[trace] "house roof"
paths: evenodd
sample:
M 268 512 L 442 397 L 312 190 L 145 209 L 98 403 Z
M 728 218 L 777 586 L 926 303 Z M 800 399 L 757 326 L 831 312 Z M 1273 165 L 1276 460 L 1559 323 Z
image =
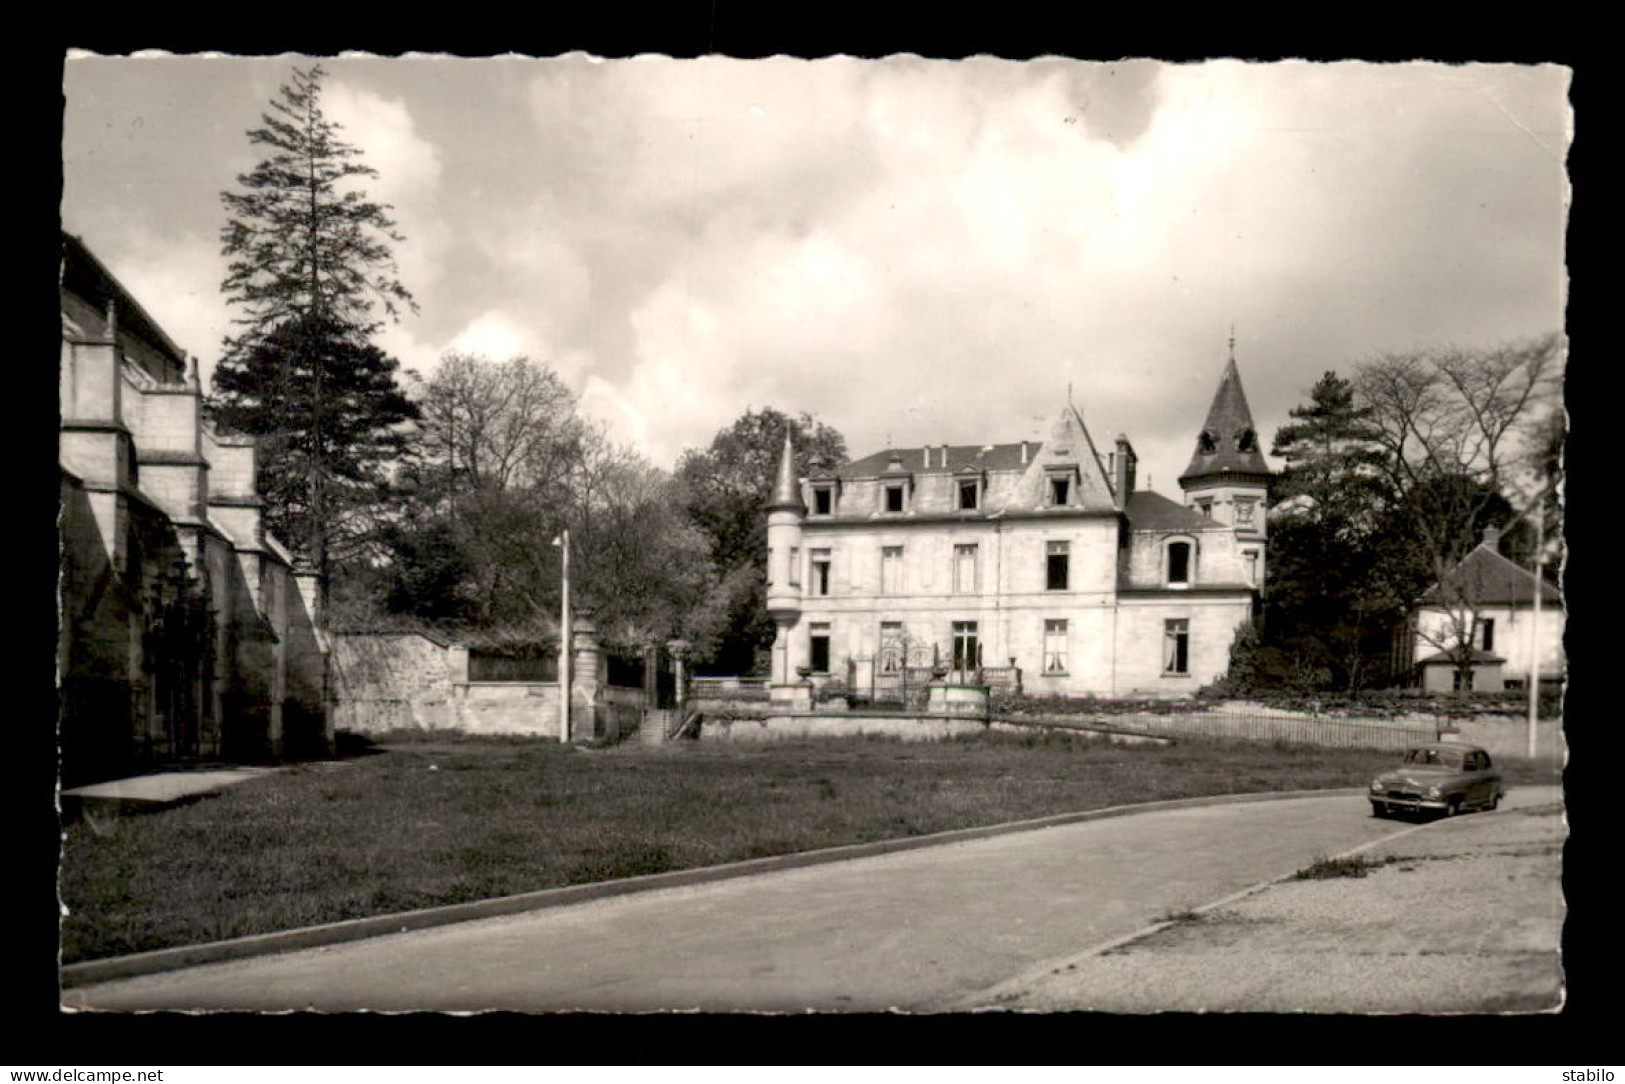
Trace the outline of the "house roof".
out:
M 1445 591 L 1438 583 L 1430 587 L 1420 600 L 1425 604 L 1449 605 L 1451 598 L 1469 599 L 1476 605 L 1529 605 L 1533 602 L 1536 580 L 1534 574 L 1502 556 L 1487 544 L 1481 543 L 1444 578 Z M 1562 601 L 1561 591 L 1542 580 L 1539 585 L 1541 604 L 1561 605 Z
M 1126 510 L 1132 528 L 1138 530 L 1184 530 L 1197 531 L 1223 526 L 1215 521 L 1151 490 L 1138 490 L 1130 494 Z
M 184 373 L 187 362 L 186 355 L 169 337 L 146 311 L 78 237 L 63 231 L 61 235 L 63 256 L 60 272 L 60 285 L 99 309 L 105 309 L 109 301 L 116 302 L 119 326 L 149 343 L 174 363 Z
M 903 448 L 887 448 L 837 467 L 834 474 L 843 479 L 870 478 L 886 474 L 893 455 L 899 456 L 903 470 L 907 472 L 955 472 L 968 467 L 990 471 L 1022 471 L 1030 463 L 1042 444 L 1037 441 L 1027 441 L 1025 463 L 1022 456 L 1023 442 L 992 445 L 932 445 Z M 947 447 L 945 466 L 943 460 L 943 448 Z
M 1181 484 L 1200 478 L 1224 474 L 1270 475 L 1271 471 L 1263 456 L 1235 360 L 1232 355 L 1223 373 L 1192 460 L 1179 480 Z
M 1422 666 L 1444 664 L 1455 666 L 1458 660 L 1456 651 L 1451 650 L 1445 650 L 1417 661 L 1417 665 Z M 1480 665 L 1501 664 L 1506 662 L 1505 658 L 1480 649 L 1472 649 L 1470 661 L 1471 665 Z

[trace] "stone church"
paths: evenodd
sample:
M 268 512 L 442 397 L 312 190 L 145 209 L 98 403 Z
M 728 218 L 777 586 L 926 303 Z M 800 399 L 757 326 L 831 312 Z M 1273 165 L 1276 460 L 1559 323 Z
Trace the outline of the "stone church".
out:
M 1266 493 L 1270 480 L 1233 355 L 1226 366 L 1188 467 L 1179 479 L 1180 502 L 1136 486 L 1136 455 L 1126 435 L 1102 449 L 1070 403 L 1062 409 L 1043 442 L 888 449 L 803 478 L 795 477 L 788 440 L 768 512 L 769 558 L 767 606 L 776 628 L 771 682 L 845 683 L 858 693 L 883 687 L 914 668 L 948 669 L 951 681 L 1006 683 L 1019 668 L 1022 691 L 1030 695 L 1184 696 L 1224 674 L 1236 628 L 1252 618 L 1266 570 Z
M 328 645 L 317 614 L 317 582 L 262 525 L 252 438 L 219 435 L 204 420 L 197 368 L 79 239 L 64 233 L 60 283 L 59 459 L 60 463 L 58 677 L 63 784 L 70 786 L 161 764 L 212 758 L 251 760 L 331 750 L 332 732 L 328 710 Z

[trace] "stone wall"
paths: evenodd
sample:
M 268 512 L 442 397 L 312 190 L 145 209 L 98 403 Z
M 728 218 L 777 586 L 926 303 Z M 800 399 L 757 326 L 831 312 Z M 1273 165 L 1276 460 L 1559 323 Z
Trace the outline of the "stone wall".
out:
M 561 725 L 558 681 L 469 681 L 467 647 L 418 633 L 349 633 L 333 636 L 334 713 L 336 729 L 371 735 L 400 731 L 452 730 L 472 734 L 527 736 L 558 739 Z M 576 650 L 571 669 L 571 741 L 617 741 L 634 732 L 642 720 L 644 690 L 606 685 L 599 651 L 590 624 L 576 629 Z

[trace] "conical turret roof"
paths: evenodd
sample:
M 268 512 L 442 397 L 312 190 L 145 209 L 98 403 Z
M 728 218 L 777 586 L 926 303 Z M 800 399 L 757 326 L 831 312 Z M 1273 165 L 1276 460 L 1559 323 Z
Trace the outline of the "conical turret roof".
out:
M 791 433 L 787 428 L 782 454 L 772 498 L 767 507 L 768 512 L 783 510 L 805 513 L 806 508 L 801 496 L 795 470 Z
M 1272 473 L 1262 453 L 1233 353 L 1228 361 L 1189 466 L 1179 479 L 1181 486 L 1212 477 L 1241 475 L 1269 477 Z

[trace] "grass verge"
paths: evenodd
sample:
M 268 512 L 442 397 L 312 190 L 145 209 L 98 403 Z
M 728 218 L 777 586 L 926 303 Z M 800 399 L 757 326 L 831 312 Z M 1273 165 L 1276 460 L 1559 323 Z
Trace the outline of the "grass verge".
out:
M 923 743 L 879 738 L 761 743 L 675 743 L 669 746 L 590 749 L 523 741 L 440 740 L 386 743 L 374 755 L 293 767 L 187 806 L 100 823 L 75 823 L 66 830 L 60 879 L 64 963 L 549 888 L 1138 802 L 1216 794 L 1360 786 L 1394 757 L 1367 751 L 1188 742 L 1168 747 L 1122 747 L 1037 732 Z

